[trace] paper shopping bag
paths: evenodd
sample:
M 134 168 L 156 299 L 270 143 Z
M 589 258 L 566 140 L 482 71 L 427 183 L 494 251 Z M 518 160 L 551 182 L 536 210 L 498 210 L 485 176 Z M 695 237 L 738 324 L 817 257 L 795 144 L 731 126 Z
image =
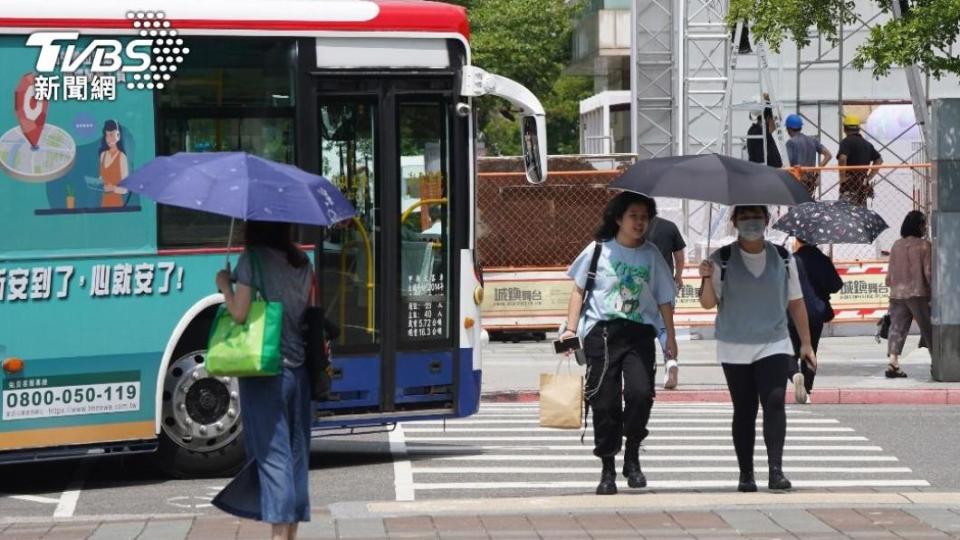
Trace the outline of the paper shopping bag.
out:
M 583 380 L 581 375 L 567 374 L 540 373 L 540 425 L 544 427 L 576 429 L 580 428 L 583 415 Z

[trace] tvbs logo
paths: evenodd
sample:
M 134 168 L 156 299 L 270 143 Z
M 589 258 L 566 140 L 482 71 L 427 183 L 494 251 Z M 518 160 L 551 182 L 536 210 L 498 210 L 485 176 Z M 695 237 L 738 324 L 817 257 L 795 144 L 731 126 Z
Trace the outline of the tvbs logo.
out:
M 150 52 L 153 41 L 148 39 L 136 39 L 123 44 L 120 40 L 110 39 L 95 39 L 83 48 L 79 48 L 77 42 L 80 36 L 79 32 L 46 32 L 31 34 L 25 45 L 40 48 L 36 69 L 43 74 L 58 71 L 65 74 L 78 72 L 85 64 L 89 64 L 89 71 L 93 73 L 115 73 L 119 72 L 140 73 L 149 70 L 152 60 Z
M 61 85 L 67 98 L 85 99 L 85 85 L 90 85 L 90 93 L 97 99 L 114 99 L 114 90 L 118 78 L 130 89 L 163 89 L 190 51 L 162 11 L 130 12 L 125 14 L 132 27 L 139 36 L 132 39 L 114 39 L 98 38 L 81 42 L 80 32 L 62 31 L 40 32 L 32 34 L 26 41 L 27 46 L 38 48 L 36 87 L 38 100 L 55 100 Z

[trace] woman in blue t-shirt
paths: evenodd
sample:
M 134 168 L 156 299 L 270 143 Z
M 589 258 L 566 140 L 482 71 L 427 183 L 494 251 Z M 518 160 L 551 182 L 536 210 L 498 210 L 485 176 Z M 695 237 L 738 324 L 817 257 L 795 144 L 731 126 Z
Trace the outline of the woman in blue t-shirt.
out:
M 673 302 L 676 292 L 671 272 L 660 251 L 645 239 L 649 221 L 657 214 L 654 199 L 625 191 L 613 198 L 605 209 L 602 223 L 595 234 L 596 241 L 587 246 L 572 264 L 567 274 L 576 282 L 569 304 L 566 327 L 560 339 L 582 336 L 587 363 L 586 399 L 593 410 L 595 447 L 594 454 L 602 459 L 601 479 L 596 494 L 613 494 L 617 493 L 615 459 L 621 448 L 623 436 L 627 438 L 623 471 L 630 487 L 639 488 L 647 485 L 639 463 L 639 447 L 648 433 L 647 426 L 654 399 L 655 343 L 659 328 L 667 328 L 667 356 L 676 359 L 677 347 L 673 322 Z M 597 243 L 601 245 L 594 286 L 585 293 L 587 278 Z M 621 407 L 621 389 L 624 403 Z

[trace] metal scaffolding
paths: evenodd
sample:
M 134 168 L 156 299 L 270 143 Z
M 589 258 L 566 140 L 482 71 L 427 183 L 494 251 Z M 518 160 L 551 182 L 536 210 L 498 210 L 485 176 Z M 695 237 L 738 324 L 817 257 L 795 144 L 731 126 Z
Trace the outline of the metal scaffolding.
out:
M 819 138 L 823 144 L 836 148 L 843 136 L 842 118 L 851 108 L 912 104 L 916 121 L 891 137 L 882 139 L 865 126 L 861 126 L 861 134 L 887 157 L 893 157 L 886 164 L 907 165 L 926 162 L 927 121 L 930 83 L 929 75 L 922 81 L 919 69 L 915 66 L 904 67 L 905 88 L 910 97 L 897 99 L 850 99 L 845 84 L 851 74 L 852 54 L 847 54 L 857 46 L 856 39 L 866 33 L 872 27 L 885 21 L 891 16 L 878 10 L 869 17 L 857 16 L 857 20 L 851 25 L 837 27 L 838 41 L 835 46 L 818 34 L 811 36 L 811 44 L 796 53 L 796 112 L 803 118 L 806 126 L 804 131 Z M 905 209 L 920 209 L 929 214 L 932 200 L 930 170 L 925 168 L 906 169 L 892 168 L 878 173 L 879 184 L 894 197 L 902 199 L 873 200 L 872 205 L 882 204 L 901 206 Z M 907 151 L 896 149 L 895 144 L 917 127 L 921 140 L 913 143 Z M 818 196 L 831 198 L 836 186 L 825 182 L 820 185 Z M 836 98 L 815 97 L 822 88 L 836 87 Z M 902 176 L 907 170 L 912 178 L 912 190 Z M 899 4 L 893 1 L 894 16 L 899 16 Z M 864 253 L 860 256 L 880 256 L 879 246 L 874 254 Z M 891 84 L 904 84 L 892 79 Z
M 675 139 L 674 135 L 676 86 L 675 79 L 676 66 L 675 49 L 675 25 L 674 2 L 670 0 L 637 0 L 632 2 L 631 15 L 632 34 L 631 47 L 631 102 L 633 106 L 631 117 L 631 151 L 641 159 L 675 155 Z
M 730 35 L 725 19 L 727 0 L 682 0 L 678 2 L 681 12 L 681 57 L 678 64 L 682 72 L 682 86 L 680 90 L 680 106 L 677 131 L 679 143 L 678 151 L 680 155 L 722 152 L 723 141 L 721 137 L 722 126 L 726 123 L 723 112 L 724 98 L 727 89 Z

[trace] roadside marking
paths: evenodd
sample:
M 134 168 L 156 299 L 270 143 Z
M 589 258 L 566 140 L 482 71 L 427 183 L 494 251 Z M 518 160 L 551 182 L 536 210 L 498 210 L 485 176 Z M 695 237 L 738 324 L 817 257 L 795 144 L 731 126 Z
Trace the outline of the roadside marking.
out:
M 597 470 L 597 466 L 591 467 L 433 467 L 413 467 L 413 474 L 594 474 Z M 912 473 L 911 469 L 907 467 L 799 467 L 784 466 L 784 473 L 818 473 L 853 474 Z M 643 466 L 644 472 L 666 473 L 739 473 L 739 467 L 659 467 L 655 466 L 651 467 Z
M 180 496 L 171 497 L 166 500 L 167 504 L 175 507 L 194 510 L 209 508 L 213 508 L 212 501 L 215 497 L 225 486 L 207 486 L 208 495 L 202 495 Z
M 395 428 L 389 432 L 389 442 L 390 452 L 393 459 L 395 484 L 395 496 L 397 501 L 415 501 L 412 467 L 408 457 L 405 441 L 404 430 L 401 424 L 396 424 Z
M 167 504 L 178 508 L 193 509 L 211 508 L 214 506 L 211 503 L 212 499 L 211 497 L 199 496 L 178 496 L 167 498 Z
M 445 483 L 415 483 L 414 488 L 418 490 L 486 490 L 509 489 L 595 489 L 596 481 L 527 482 L 467 482 Z M 792 482 L 794 489 L 815 488 L 875 487 L 930 487 L 929 483 L 922 480 L 798 480 Z M 684 481 L 680 480 L 664 481 L 650 480 L 647 489 L 728 489 L 736 486 L 736 479 L 730 480 L 700 481 Z
M 57 506 L 52 517 L 59 518 L 73 517 L 79 500 L 83 485 L 90 467 L 89 463 L 84 461 L 78 467 L 73 478 L 67 488 L 60 496 Z
M 12 495 L 8 498 L 21 500 L 25 501 L 46 504 L 59 504 L 61 499 L 57 498 L 53 498 L 40 496 L 30 495 Z

